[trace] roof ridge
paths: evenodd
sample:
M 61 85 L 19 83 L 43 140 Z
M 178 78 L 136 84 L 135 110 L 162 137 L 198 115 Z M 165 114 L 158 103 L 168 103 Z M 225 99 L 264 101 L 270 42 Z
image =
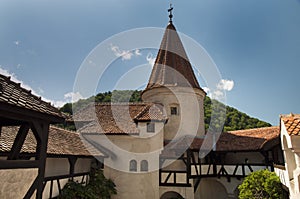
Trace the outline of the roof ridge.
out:
M 79 135 L 79 133 L 75 131 L 62 128 L 57 126 L 51 125 L 50 124 L 50 128 L 57 129 L 55 130 L 60 130 L 70 133 L 74 134 Z
M 32 91 L 24 88 L 25 87 L 22 87 L 20 82 L 16 82 L 11 79 L 11 76 L 6 76 L 2 74 L 0 74 L 1 96 L 3 97 L 1 101 L 10 104 L 14 106 L 20 107 L 45 114 L 51 115 L 56 117 L 63 118 L 61 113 L 58 108 L 52 106 L 50 102 L 47 102 L 42 99 L 42 97 L 32 93 Z
M 94 102 L 95 105 L 147 105 L 152 104 L 154 103 L 148 102 Z
M 241 129 L 239 130 L 227 131 L 223 133 L 230 132 L 245 131 L 245 132 L 248 131 L 258 131 L 264 129 L 270 129 L 275 128 L 273 129 L 278 128 L 280 127 L 278 126 L 272 126 L 268 127 L 261 127 L 257 128 L 245 129 Z
M 139 117 L 147 112 L 148 109 L 149 111 L 149 106 L 145 106 L 133 119 L 133 120 L 137 120 Z
M 32 93 L 32 90 L 29 90 L 21 86 L 22 84 L 19 82 L 12 81 L 11 76 L 6 76 L 2 74 L 0 74 L 3 78 L 7 78 L 6 79 L 7 84 L 9 80 L 9 83 L 13 84 L 19 88 L 20 89 L 26 92 L 31 95 L 36 99 L 40 100 L 41 102 L 41 96 L 38 96 Z M 51 102 L 47 102 L 42 100 L 44 102 L 49 104 Z

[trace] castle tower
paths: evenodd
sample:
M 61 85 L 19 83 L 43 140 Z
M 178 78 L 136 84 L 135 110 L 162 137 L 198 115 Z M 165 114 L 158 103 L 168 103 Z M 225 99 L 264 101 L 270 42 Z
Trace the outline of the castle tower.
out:
M 172 21 L 172 14 L 170 14 L 170 20 L 163 37 L 148 84 L 142 94 L 143 101 L 150 102 L 159 103 L 163 105 L 167 114 L 169 119 L 167 124 L 165 125 L 164 134 L 164 139 L 169 140 L 186 135 L 192 135 L 203 136 L 205 132 L 203 102 L 206 94 L 202 88 L 200 87 L 179 36 Z

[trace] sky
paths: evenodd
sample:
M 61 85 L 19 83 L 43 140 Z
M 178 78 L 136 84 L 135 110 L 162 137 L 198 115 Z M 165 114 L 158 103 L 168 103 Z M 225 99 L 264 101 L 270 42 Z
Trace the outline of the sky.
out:
M 220 85 L 226 92 L 226 104 L 255 117 L 275 125 L 279 125 L 279 114 L 300 113 L 300 107 L 298 103 L 300 98 L 298 73 L 300 75 L 300 0 L 202 0 L 188 1 L 172 0 L 173 8 L 173 22 L 178 31 L 190 37 L 204 48 L 216 65 L 222 77 Z M 108 1 L 84 0 L 75 1 L 69 0 L 28 0 L 24 1 L 10 0 L 0 0 L 0 74 L 13 76 L 13 80 L 21 82 L 24 87 L 31 90 L 38 95 L 58 106 L 83 96 L 79 93 L 73 92 L 74 83 L 79 70 L 83 63 L 90 54 L 99 44 L 115 35 L 132 29 L 150 27 L 165 28 L 168 23 L 168 9 L 170 1 L 154 0 L 150 1 L 132 0 L 112 0 Z M 112 52 L 116 58 L 97 86 L 96 92 L 120 88 L 113 86 L 122 75 L 122 71 L 130 70 L 132 65 L 143 65 L 146 70 L 132 78 L 127 89 L 142 89 L 145 84 L 141 85 L 141 81 L 147 82 L 157 50 L 153 49 L 136 49 L 132 51 L 120 47 L 118 43 L 111 42 L 107 50 Z M 206 87 L 205 83 L 199 75 L 200 86 Z M 161 37 L 153 45 L 159 47 Z M 188 56 L 190 49 L 186 49 Z

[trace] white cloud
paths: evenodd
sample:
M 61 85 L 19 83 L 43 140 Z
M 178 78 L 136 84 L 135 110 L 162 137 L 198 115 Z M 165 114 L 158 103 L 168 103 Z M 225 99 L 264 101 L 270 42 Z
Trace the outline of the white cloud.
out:
M 139 49 L 136 49 L 135 51 L 135 55 L 139 56 L 143 55 L 142 54 Z
M 20 45 L 20 41 L 16 40 L 15 42 L 14 40 L 14 44 L 17 46 Z
M 224 91 L 219 90 L 215 90 L 217 91 L 214 91 L 211 95 L 213 99 L 218 99 L 219 100 L 223 98 L 224 96 Z
M 40 87 L 38 87 L 38 92 L 41 94 L 45 93 L 44 92 L 44 90 Z
M 234 85 L 234 81 L 232 80 L 221 79 L 217 85 L 216 88 L 213 88 L 203 87 L 203 89 L 207 94 L 210 97 L 214 99 L 221 100 L 225 98 L 225 91 L 231 91 L 233 89 Z
M 67 103 L 69 103 L 67 101 L 63 101 L 57 100 L 59 101 L 48 100 L 47 98 L 47 101 L 50 101 L 53 106 L 58 108 L 62 107 Z
M 217 86 L 218 89 L 227 91 L 231 91 L 233 89 L 234 85 L 234 81 L 232 80 L 221 79 Z
M 134 53 L 131 51 L 121 50 L 118 46 L 111 44 L 111 50 L 114 52 L 115 56 L 120 57 L 122 57 L 122 60 L 129 60 L 131 59 L 133 55 L 139 56 L 143 54 L 140 53 L 140 50 L 138 49 L 135 50 Z
M 19 80 L 15 74 L 10 72 L 9 71 L 5 69 L 0 65 L 0 74 L 4 75 L 5 76 L 10 76 L 12 81 L 17 82 L 15 83 L 20 83 L 22 88 L 24 88 L 28 90 L 31 90 L 31 92 L 33 95 L 40 96 L 43 98 L 41 99 L 47 102 L 50 102 L 53 106 L 58 107 L 62 107 L 64 104 L 77 101 L 82 98 L 83 98 L 81 94 L 78 92 L 70 92 L 65 94 L 64 96 L 64 100 L 51 100 L 41 96 L 39 94 L 44 94 L 44 90 L 40 87 L 38 88 L 38 92 L 37 92 L 30 86 L 26 84 L 21 80 Z
M 203 87 L 203 89 L 206 93 L 210 92 L 210 89 L 207 87 Z
M 58 100 L 56 101 L 50 100 L 52 104 L 56 107 L 61 107 L 67 103 L 73 103 L 79 100 L 80 99 L 84 99 L 82 95 L 78 92 L 69 92 L 65 94 L 64 95 L 64 100 Z
M 57 107 L 61 107 L 65 105 L 67 103 L 73 103 L 79 100 L 80 99 L 84 99 L 80 93 L 78 92 L 69 92 L 65 94 L 64 95 L 64 99 L 62 100 L 51 100 L 44 98 L 43 99 L 43 100 L 48 101 L 54 106 Z
M 12 81 L 17 82 L 15 83 L 19 83 L 23 86 L 22 87 L 28 90 L 31 90 L 34 95 L 38 95 L 37 92 L 36 92 L 28 85 L 23 82 L 24 81 L 19 80 L 15 74 L 10 72 L 9 71 L 5 69 L 0 65 L 0 74 L 4 75 L 5 76 L 10 76 Z
M 155 57 L 152 56 L 154 55 L 150 52 L 149 54 L 148 52 L 146 59 L 148 63 L 152 66 L 154 66 L 155 61 Z
M 68 100 L 73 103 L 74 102 L 78 101 L 79 99 L 83 99 L 83 96 L 78 92 L 70 92 L 68 93 L 67 93 L 64 95 L 64 99 Z

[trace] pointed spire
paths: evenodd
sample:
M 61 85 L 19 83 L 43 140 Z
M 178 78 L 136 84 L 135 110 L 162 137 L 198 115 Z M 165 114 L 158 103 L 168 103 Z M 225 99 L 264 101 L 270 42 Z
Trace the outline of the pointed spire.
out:
M 197 88 L 203 90 L 199 85 L 185 51 L 183 45 L 175 28 L 170 17 L 170 22 L 166 28 L 154 65 L 152 71 L 148 84 L 145 91 L 153 88 L 162 87 L 174 86 L 183 87 L 188 87 Z M 168 11 L 170 12 L 170 16 L 172 16 L 171 12 L 172 6 Z

